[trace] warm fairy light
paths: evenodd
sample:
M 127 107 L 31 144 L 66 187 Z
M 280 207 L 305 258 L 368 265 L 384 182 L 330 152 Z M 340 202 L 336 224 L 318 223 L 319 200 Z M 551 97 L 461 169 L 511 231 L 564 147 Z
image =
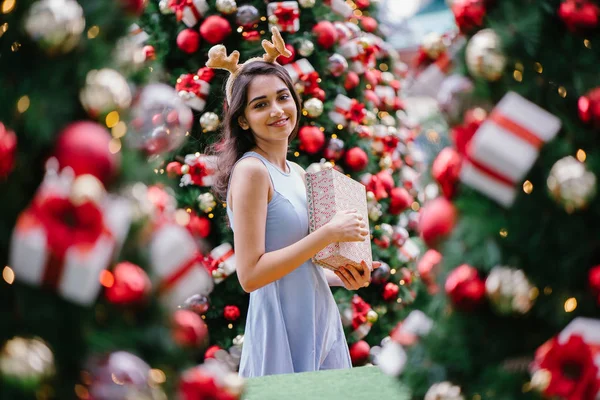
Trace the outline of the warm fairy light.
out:
M 544 291 L 545 296 L 546 295 L 550 295 L 552 292 L 552 288 L 548 286 L 546 286 L 543 291 Z
M 397 274 L 395 273 L 397 272 L 396 269 L 391 269 L 390 272 L 391 275 Z
M 411 205 L 411 209 L 414 211 L 418 211 L 420 208 L 420 204 L 416 201 L 414 201 Z
M 385 63 L 381 63 L 379 66 L 379 69 L 383 72 L 385 72 L 389 70 L 389 66 Z
M 319 127 L 319 130 L 323 132 L 325 131 L 325 128 L 323 127 Z
M 186 226 L 189 222 L 191 218 L 190 214 L 188 214 L 185 210 L 181 209 L 178 209 L 175 213 L 175 219 L 176 223 L 182 226 Z
M 197 151 L 194 155 L 197 157 L 200 157 L 201 154 L 198 152 Z
M 576 156 L 577 160 L 583 163 L 586 160 L 587 156 L 584 150 L 583 149 L 579 149 L 576 154 Z
M 478 394 L 476 394 L 474 395 L 472 400 L 481 400 L 481 396 Z
M 20 97 L 17 103 L 17 109 L 20 114 L 21 112 L 21 114 L 26 112 L 30 106 L 30 101 L 29 97 L 25 95 L 25 96 Z
M 166 380 L 166 375 L 162 370 L 158 369 L 151 369 L 149 373 L 149 379 L 155 383 L 160 384 L 164 383 Z
M 535 287 L 532 287 L 529 292 L 529 296 L 530 300 L 535 300 L 539 295 L 539 289 Z
M 263 22 L 267 20 L 267 18 L 263 16 L 259 19 Z
M 331 137 L 332 139 L 336 139 L 338 137 L 337 134 L 332 134 Z
M 186 207 L 186 212 L 189 213 L 193 212 L 192 211 L 192 209 L 188 207 L 187 209 Z
M 3 34 L 7 31 L 8 27 L 8 23 L 3 23 L 5 24 L 0 25 L 0 36 L 1 38 Z
M 404 284 L 405 286 L 405 282 L 406 283 L 404 279 L 402 279 L 399 281 L 399 285 L 403 286 Z
M 204 320 L 207 318 L 205 317 L 207 316 L 203 315 L 200 317 Z
M 14 52 L 16 52 L 20 49 L 21 45 L 19 42 L 15 41 L 11 46 L 11 50 Z
M 237 28 L 237 32 L 240 33 L 242 33 L 244 29 L 242 26 L 241 26 Z
M 208 218 L 210 219 L 214 218 L 214 214 L 210 213 L 209 215 L 208 213 Z
M 109 142 L 109 146 L 108 146 L 110 154 L 115 154 L 119 152 L 121 149 L 121 141 L 119 140 L 120 139 L 114 138 Z
M 11 284 L 14 282 L 15 276 L 14 272 L 9 266 L 5 266 L 3 270 L 2 276 L 6 283 Z
M 521 62 L 517 62 L 516 64 L 515 62 L 515 70 L 522 72 L 524 71 L 524 67 L 522 63 Z
M 367 84 L 366 86 L 366 90 L 367 89 L 371 90 L 372 88 L 373 87 L 369 84 Z
M 164 174 L 165 172 L 165 171 L 162 167 L 159 172 L 161 173 L 159 174 Z
M 513 78 L 518 82 L 522 82 L 523 76 L 522 72 L 518 70 L 515 70 L 513 73 Z
M 523 184 L 523 191 L 527 194 L 531 194 L 533 190 L 533 184 L 528 180 L 526 180 Z
M 398 298 L 397 301 L 397 303 L 402 303 L 402 299 L 400 298 Z
M 354 11 L 354 14 L 355 16 L 360 18 L 360 16 L 361 18 L 363 14 L 362 11 L 357 9 L 357 10 Z
M 225 201 L 223 204 L 222 202 L 222 207 L 225 208 L 227 207 L 227 203 Z
M 112 129 L 111 131 L 113 138 L 117 138 L 117 139 L 121 138 L 126 135 L 127 130 L 127 126 L 125 122 L 123 121 L 119 121 Z
M 343 125 L 339 124 L 338 123 L 337 128 L 338 130 L 342 130 L 343 129 Z
M 87 34 L 88 39 L 93 39 L 97 37 L 100 31 L 100 29 L 96 24 L 88 29 Z
M 591 44 L 590 40 L 586 39 L 584 39 L 584 46 L 589 49 L 591 49 Z
M 537 73 L 541 74 L 543 71 L 543 67 L 540 62 L 535 62 L 534 65 L 534 69 Z
M 294 156 L 297 157 L 299 157 L 300 154 L 297 150 L 295 153 L 294 151 Z
M 107 288 L 113 287 L 114 283 L 114 276 L 111 272 L 107 270 L 103 270 L 100 274 L 99 279 L 101 285 Z
M 76 385 L 75 386 L 74 391 L 78 398 L 84 400 L 89 399 L 89 393 L 85 386 L 78 384 Z
M 563 98 L 565 98 L 567 95 L 567 91 L 565 87 L 561 86 L 558 89 L 558 94 Z
M 105 121 L 106 125 L 108 128 L 112 128 L 118 124 L 120 120 L 119 112 L 115 111 L 111 111 L 111 112 L 107 114 Z
M 7 14 L 11 12 L 14 8 L 16 4 L 16 1 L 14 0 L 4 0 L 2 4 L 1 11 L 3 14 Z
M 575 310 L 577 306 L 577 301 L 574 297 L 567 299 L 564 304 L 565 313 L 566 312 L 571 312 Z
M 231 329 L 233 328 L 233 326 L 230 322 L 230 324 L 228 324 L 228 328 Z
M 508 232 L 505 228 L 501 228 L 499 232 L 500 236 L 504 238 L 508 236 Z

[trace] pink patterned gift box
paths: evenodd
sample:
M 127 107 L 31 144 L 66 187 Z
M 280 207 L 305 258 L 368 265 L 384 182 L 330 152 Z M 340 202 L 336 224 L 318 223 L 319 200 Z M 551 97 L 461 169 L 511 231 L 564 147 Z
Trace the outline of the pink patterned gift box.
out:
M 368 224 L 368 216 L 366 192 L 365 186 L 332 168 L 327 168 L 318 172 L 306 174 L 307 194 L 310 231 L 313 232 L 330 221 L 337 212 L 350 209 L 355 209 L 363 216 L 363 220 Z M 361 260 L 365 261 L 370 268 L 372 261 L 371 242 L 368 236 L 361 242 L 350 242 L 332 243 L 316 254 L 313 258 L 313 263 L 332 270 L 337 270 L 340 266 L 351 265 L 362 271 Z

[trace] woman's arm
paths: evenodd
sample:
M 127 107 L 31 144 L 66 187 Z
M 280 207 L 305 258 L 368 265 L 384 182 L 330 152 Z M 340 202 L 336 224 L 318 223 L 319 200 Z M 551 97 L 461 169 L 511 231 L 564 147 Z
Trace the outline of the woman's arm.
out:
M 234 244 L 236 252 L 236 267 L 239 281 L 243 289 L 247 292 L 251 292 L 283 277 L 301 265 L 326 246 L 334 239 L 327 225 L 308 235 L 299 241 L 285 248 L 265 253 L 265 238 L 266 220 L 270 182 L 268 171 L 261 161 L 253 158 L 247 158 L 238 163 L 233 173 L 230 188 L 232 204 L 235 208 L 234 217 L 235 232 L 234 237 Z

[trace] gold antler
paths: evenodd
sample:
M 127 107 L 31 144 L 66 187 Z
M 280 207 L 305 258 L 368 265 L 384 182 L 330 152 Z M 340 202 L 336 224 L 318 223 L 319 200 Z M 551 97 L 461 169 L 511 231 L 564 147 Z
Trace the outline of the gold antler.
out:
M 285 43 L 279 31 L 276 27 L 272 27 L 272 42 L 270 42 L 266 39 L 262 41 L 262 45 L 266 52 L 263 56 L 263 60 L 267 62 L 271 63 L 275 62 L 277 58 L 281 55 L 287 57 L 291 57 L 291 52 L 285 47 Z
M 205 65 L 211 68 L 223 69 L 228 71 L 232 74 L 234 74 L 238 71 L 240 67 L 238 63 L 240 54 L 237 50 L 232 52 L 228 57 L 227 55 L 226 48 L 222 45 L 216 45 L 211 48 L 208 53 L 209 59 Z

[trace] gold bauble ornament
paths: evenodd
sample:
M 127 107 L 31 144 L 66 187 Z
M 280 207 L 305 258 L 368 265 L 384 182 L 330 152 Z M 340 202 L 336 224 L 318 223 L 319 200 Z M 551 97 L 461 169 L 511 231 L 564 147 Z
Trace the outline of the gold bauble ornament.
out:
M 209 132 L 215 131 L 218 129 L 220 122 L 219 118 L 217 114 L 213 112 L 205 112 L 200 118 L 200 124 L 204 130 L 208 131 Z
M 303 109 L 307 113 L 308 117 L 312 118 L 316 118 L 322 115 L 324 106 L 322 101 L 319 99 L 315 98 L 311 98 L 304 102 Z
M 315 6 L 316 2 L 316 0 L 298 0 L 299 5 L 303 8 L 311 8 Z
M 466 63 L 469 71 L 473 76 L 485 79 L 489 81 L 495 81 L 501 78 L 507 62 L 506 57 L 502 51 L 500 37 L 491 29 L 483 29 L 475 34 L 469 41 L 466 47 Z
M 198 196 L 199 207 L 202 211 L 206 213 L 212 211 L 216 205 L 216 202 L 212 193 L 208 192 L 205 192 Z
M 431 32 L 424 36 L 422 41 L 422 45 L 423 51 L 432 59 L 437 59 L 440 55 L 446 51 L 447 47 L 442 37 L 439 33 L 435 32 Z
M 71 202 L 76 205 L 80 205 L 88 201 L 90 201 L 98 205 L 100 205 L 106 194 L 105 188 L 99 179 L 90 174 L 85 174 L 77 177 L 73 182 L 69 196 Z
M 570 155 L 556 162 L 551 169 L 547 181 L 547 185 L 551 196 L 569 212 L 584 208 L 587 206 L 596 193 L 596 177 L 593 172 L 587 170 L 586 165 Z
M 237 11 L 237 5 L 235 0 L 217 0 L 216 3 L 216 7 L 219 12 L 229 15 Z
M 299 45 L 298 48 L 298 52 L 301 56 L 305 57 L 309 57 L 314 52 L 315 48 L 315 46 L 313 42 L 309 40 L 305 39 L 301 40 Z
M 506 315 L 513 314 L 524 314 L 528 312 L 533 305 L 534 301 L 531 296 L 531 292 L 533 287 L 522 270 L 501 266 L 496 266 L 490 272 L 485 282 L 486 293 L 492 306 L 498 313 Z
M 44 380 L 54 375 L 55 371 L 54 355 L 45 342 L 38 338 L 28 339 L 20 337 L 14 337 L 6 342 L 0 352 L 0 375 L 4 381 L 12 383 L 28 391 L 33 391 L 37 389 Z
M 378 313 L 373 310 L 369 310 L 367 313 L 366 318 L 368 322 L 372 324 L 375 323 L 378 319 Z
M 112 69 L 102 69 L 100 70 L 92 70 L 87 74 L 85 86 L 80 93 L 80 100 L 84 108 L 93 119 L 116 110 L 125 110 L 131 105 L 132 97 L 131 91 L 125 78 L 118 72 Z

